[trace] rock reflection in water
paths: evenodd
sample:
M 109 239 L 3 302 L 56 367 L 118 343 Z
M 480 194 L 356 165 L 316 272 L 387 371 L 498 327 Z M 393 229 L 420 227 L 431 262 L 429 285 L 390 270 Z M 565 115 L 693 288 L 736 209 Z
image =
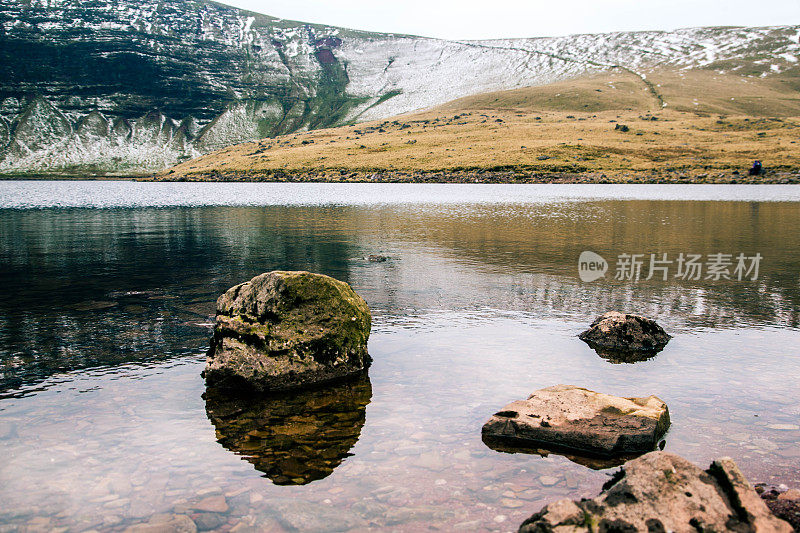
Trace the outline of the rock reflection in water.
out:
M 221 390 L 209 388 L 204 395 L 207 415 L 216 429 L 218 442 L 254 465 L 277 485 L 304 485 L 329 476 L 349 453 L 358 440 L 365 421 L 365 413 L 372 396 L 371 382 L 365 373 L 352 380 L 311 391 L 291 392 L 268 396 L 233 396 Z
M 603 470 L 618 467 L 635 458 L 643 454 L 624 454 L 607 457 L 584 455 L 577 455 L 574 451 L 549 449 L 523 444 L 514 440 L 487 436 L 483 436 L 482 439 L 485 445 L 491 449 L 498 452 L 512 454 L 523 453 L 521 454 L 539 455 L 542 457 L 547 457 L 551 454 L 562 456 L 575 463 L 593 470 Z
M 650 360 L 656 357 L 663 349 L 663 347 L 659 349 L 642 351 L 633 351 L 617 350 L 603 347 L 591 342 L 586 342 L 600 357 L 613 364 L 631 364 Z

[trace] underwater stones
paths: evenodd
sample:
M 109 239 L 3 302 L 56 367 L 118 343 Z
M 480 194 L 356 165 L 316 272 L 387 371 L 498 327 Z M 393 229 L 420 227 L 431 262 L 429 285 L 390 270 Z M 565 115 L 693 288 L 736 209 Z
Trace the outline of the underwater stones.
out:
M 175 533 L 195 533 L 197 529 L 196 525 L 189 516 L 183 515 L 176 515 L 162 514 L 151 517 L 148 522 L 139 524 L 132 525 L 124 530 L 125 533 L 162 533 L 166 532 Z
M 671 338 L 655 321 L 638 315 L 620 313 L 615 311 L 611 311 L 604 314 L 596 319 L 587 330 L 580 334 L 579 338 L 591 346 L 602 356 L 616 362 L 634 362 L 651 357 L 663 349 Z
M 639 454 L 654 450 L 659 440 L 666 432 L 670 424 L 669 413 L 666 404 L 655 396 L 644 398 L 622 398 L 567 385 L 558 385 L 536 391 L 526 400 L 512 402 L 490 418 L 483 427 L 482 434 L 484 439 L 491 448 L 495 440 L 506 447 L 517 446 L 525 448 L 539 447 L 554 451 L 569 451 L 588 456 L 611 457 L 628 454 Z
M 731 459 L 725 458 L 716 461 L 705 471 L 679 456 L 663 452 L 651 452 L 626 464 L 604 487 L 600 495 L 591 500 L 572 501 L 565 499 L 551 503 L 525 521 L 519 529 L 520 533 L 529 533 L 551 531 L 628 531 L 632 532 L 699 531 L 741 531 L 790 533 L 792 529 L 789 524 L 773 516 Z
M 304 485 L 328 476 L 342 463 L 358 440 L 366 418 L 366 408 L 372 398 L 372 387 L 365 372 L 352 379 L 320 389 L 286 392 L 279 395 L 255 396 L 232 395 L 226 391 L 212 388 L 207 390 L 205 396 L 207 414 L 215 428 L 218 440 L 221 445 L 251 463 L 277 485 Z
M 322 533 L 341 532 L 364 529 L 369 525 L 361 517 L 339 506 L 320 505 L 298 500 L 287 500 L 272 501 L 269 505 L 281 526 L 288 531 L 299 531 L 309 533 Z
M 370 309 L 348 284 L 323 275 L 306 272 L 275 271 L 263 274 L 230 289 L 218 299 L 216 323 L 204 373 L 207 385 L 232 390 L 251 390 L 267 392 L 311 387 L 354 375 L 366 370 L 371 361 L 367 348 L 371 324 Z

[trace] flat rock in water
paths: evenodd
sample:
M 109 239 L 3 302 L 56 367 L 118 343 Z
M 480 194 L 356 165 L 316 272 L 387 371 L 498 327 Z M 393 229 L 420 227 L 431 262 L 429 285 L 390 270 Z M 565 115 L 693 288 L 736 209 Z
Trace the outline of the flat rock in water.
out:
M 327 276 L 305 272 L 276 271 L 257 276 L 248 282 L 233 287 L 218 299 L 216 323 L 204 373 L 207 385 L 233 390 L 250 389 L 261 392 L 268 392 L 309 387 L 355 375 L 365 370 L 371 362 L 367 347 L 371 324 L 371 314 L 367 305 L 348 284 Z
M 508 446 L 518 445 L 522 447 L 538 446 L 554 451 L 572 451 L 587 455 L 605 457 L 628 454 L 644 453 L 654 450 L 659 440 L 666 432 L 670 424 L 669 413 L 666 404 L 655 396 L 643 398 L 622 398 L 567 385 L 559 385 L 535 391 L 527 400 L 515 401 L 498 412 L 483 426 L 482 433 L 485 441 L 497 440 Z
M 579 338 L 596 350 L 602 356 L 609 359 L 613 362 L 634 362 L 646 359 L 662 350 L 671 338 L 655 321 L 638 315 L 626 314 L 612 311 L 604 314 L 596 319 L 591 325 L 589 329 L 580 334 Z
M 519 533 L 600 531 L 635 532 L 653 532 L 728 531 L 789 533 L 793 530 L 789 524 L 773 516 L 731 459 L 725 458 L 716 461 L 705 471 L 679 456 L 663 452 L 651 452 L 626 464 L 606 485 L 600 495 L 591 500 L 573 501 L 566 499 L 551 503 L 525 521 L 519 529 Z

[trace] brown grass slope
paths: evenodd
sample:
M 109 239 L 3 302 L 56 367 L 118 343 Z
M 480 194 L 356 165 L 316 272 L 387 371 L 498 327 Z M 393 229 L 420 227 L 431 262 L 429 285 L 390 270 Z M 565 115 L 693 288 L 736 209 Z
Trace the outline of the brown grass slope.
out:
M 746 171 L 753 159 L 761 159 L 770 171 L 764 180 L 795 182 L 800 161 L 800 75 L 787 75 L 765 78 L 722 74 L 703 70 L 649 73 L 644 80 L 631 72 L 621 71 L 547 85 L 461 98 L 441 107 L 384 121 L 289 135 L 233 146 L 184 163 L 158 175 L 157 179 L 248 179 L 322 181 L 666 181 L 679 180 L 723 182 L 742 180 L 734 171 Z M 624 124 L 630 131 L 615 129 Z

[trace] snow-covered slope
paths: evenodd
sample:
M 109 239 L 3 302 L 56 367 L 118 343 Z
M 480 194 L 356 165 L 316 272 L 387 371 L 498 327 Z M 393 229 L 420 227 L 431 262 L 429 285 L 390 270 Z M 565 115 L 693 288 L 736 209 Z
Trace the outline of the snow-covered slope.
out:
M 621 33 L 548 38 L 460 42 L 363 32 L 276 19 L 203 0 L 0 0 L 0 172 L 68 172 L 139 173 L 152 171 L 226 145 L 289 132 L 386 117 L 477 93 L 541 84 L 613 68 L 625 68 L 646 77 L 648 70 L 702 68 L 731 71 L 759 77 L 799 72 L 800 27 L 691 29 L 672 32 Z

